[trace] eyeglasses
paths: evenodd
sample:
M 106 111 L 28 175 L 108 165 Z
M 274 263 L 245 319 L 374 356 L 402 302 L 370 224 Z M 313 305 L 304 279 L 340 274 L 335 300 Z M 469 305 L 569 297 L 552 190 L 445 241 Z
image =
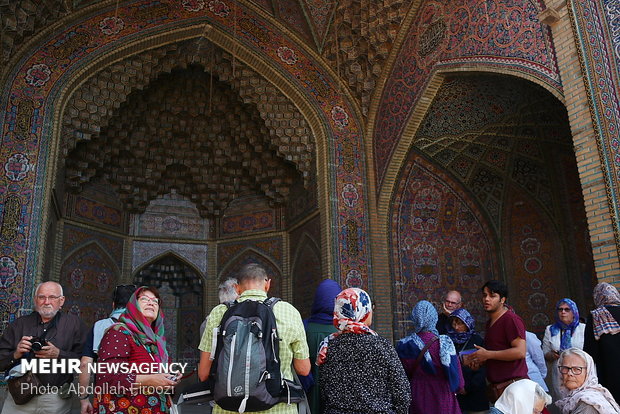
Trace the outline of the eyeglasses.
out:
M 580 375 L 586 367 L 574 366 L 571 367 L 567 366 L 558 366 L 559 370 L 561 374 L 566 374 L 570 371 L 573 375 Z
M 45 302 L 46 300 L 53 301 L 59 300 L 62 296 L 50 295 L 52 296 L 38 295 L 37 294 L 36 299 L 42 302 Z
M 159 299 L 157 298 L 153 298 L 146 296 L 142 296 L 138 298 L 138 302 L 139 301 L 144 304 L 153 303 L 156 305 L 159 305 Z
M 451 305 L 457 305 L 461 303 L 460 301 L 458 302 L 450 301 L 446 299 L 444 302 L 445 303 Z
M 572 310 L 571 308 L 565 307 L 558 307 L 556 310 L 559 312 L 571 312 Z

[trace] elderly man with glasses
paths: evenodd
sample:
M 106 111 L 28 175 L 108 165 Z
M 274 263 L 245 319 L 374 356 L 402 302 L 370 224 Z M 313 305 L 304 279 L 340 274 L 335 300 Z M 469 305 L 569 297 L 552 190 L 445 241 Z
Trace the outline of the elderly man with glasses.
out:
M 55 282 L 44 282 L 37 286 L 34 297 L 34 312 L 17 319 L 8 326 L 0 339 L 0 370 L 5 371 L 17 366 L 23 361 L 36 358 L 49 359 L 79 359 L 86 334 L 86 327 L 78 317 L 69 313 L 59 312 L 65 301 L 62 286 Z M 61 391 L 68 390 L 74 376 L 69 373 L 39 373 L 38 378 L 41 383 L 37 390 L 42 392 L 23 404 L 17 405 L 15 400 L 20 400 L 21 395 L 8 394 L 3 405 L 2 414 L 32 413 L 41 412 L 60 414 L 71 413 L 71 394 Z
M 447 334 L 449 326 L 450 326 L 449 315 L 456 310 L 462 307 L 462 298 L 460 292 L 455 290 L 450 290 L 452 291 L 447 292 L 442 303 L 442 307 L 440 311 L 438 317 L 438 321 L 436 325 L 436 329 L 438 330 L 439 334 Z

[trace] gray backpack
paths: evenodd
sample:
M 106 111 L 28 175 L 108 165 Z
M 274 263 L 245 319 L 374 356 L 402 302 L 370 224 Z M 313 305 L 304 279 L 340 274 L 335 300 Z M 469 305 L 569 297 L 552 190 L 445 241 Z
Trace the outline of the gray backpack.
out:
M 277 298 L 269 298 L 264 301 L 247 300 L 239 302 L 227 303 L 228 309 L 221 320 L 217 337 L 217 346 L 210 374 L 214 380 L 213 396 L 217 404 L 224 409 L 241 413 L 267 410 L 282 400 L 283 388 L 279 357 L 279 340 L 273 306 L 280 300 Z

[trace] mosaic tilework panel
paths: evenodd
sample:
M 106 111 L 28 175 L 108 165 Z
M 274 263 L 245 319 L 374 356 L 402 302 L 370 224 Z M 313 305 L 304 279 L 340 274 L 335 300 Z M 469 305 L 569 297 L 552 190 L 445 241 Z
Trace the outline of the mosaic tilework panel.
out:
M 124 214 L 121 209 L 80 195 L 74 196 L 70 194 L 67 198 L 68 209 L 67 210 L 68 216 L 81 221 L 84 221 L 118 231 L 124 230 Z
M 375 124 L 375 134 L 373 138 L 378 182 L 381 183 L 396 143 L 393 137 L 400 137 L 409 117 L 428 81 L 431 73 L 440 65 L 447 66 L 474 62 L 497 67 L 511 65 L 513 69 L 523 71 L 556 89 L 560 90 L 559 75 L 549 28 L 540 23 L 537 16 L 540 11 L 538 2 L 527 0 L 487 1 L 471 0 L 427 0 L 420 6 L 411 29 L 404 42 L 384 90 Z
M 335 5 L 335 3 L 328 2 L 321 0 L 305 0 L 306 8 L 307 12 L 311 17 L 315 30 L 319 39 L 323 39 L 326 34 L 332 9 Z
M 218 267 L 221 271 L 226 265 L 228 263 L 241 253 L 243 250 L 250 249 L 254 250 L 270 258 L 278 267 L 282 267 L 283 251 L 283 245 L 282 238 L 279 236 L 260 239 L 240 240 L 239 241 L 227 242 L 218 244 Z
M 190 367 L 195 366 L 199 358 L 199 354 L 198 347 L 200 339 L 200 333 L 199 329 L 201 324 L 204 319 L 201 307 L 190 308 L 184 305 L 178 312 L 178 321 L 179 323 L 177 333 L 177 360 L 182 360 L 190 363 Z M 180 302 L 183 303 L 184 298 L 181 298 Z
M 84 322 L 89 326 L 97 320 L 108 316 L 111 311 L 112 294 L 114 287 L 118 284 L 119 276 L 118 268 L 111 261 L 109 256 L 105 254 L 99 245 L 89 244 L 76 251 L 64 260 L 61 269 L 60 282 L 63 287 L 66 299 L 64 307 L 68 311 L 81 317 Z
M 279 297 L 286 300 L 289 299 L 282 296 L 282 276 L 280 270 L 275 266 L 273 261 L 268 257 L 260 254 L 253 250 L 245 250 L 242 254 L 230 262 L 225 264 L 223 268 L 218 269 L 218 274 L 220 274 L 219 280 L 223 281 L 230 277 L 236 277 L 236 276 L 244 265 L 254 263 L 261 265 L 266 270 L 268 277 L 272 280 L 269 292 L 269 296 Z
M 166 339 L 166 346 L 169 354 L 175 358 L 177 357 L 178 329 L 178 326 L 180 322 L 177 310 L 179 304 L 178 299 L 173 293 L 172 289 L 167 284 L 158 289 L 163 302 L 162 310 L 164 317 L 164 327 Z
M 193 4 L 171 0 L 134 0 L 117 7 L 106 4 L 60 32 L 41 40 L 8 75 L 12 82 L 6 85 L 1 98 L 5 116 L 2 126 L 3 144 L 0 148 L 0 160 L 11 167 L 8 176 L 0 176 L 0 186 L 9 190 L 2 193 L 3 205 L 15 198 L 16 211 L 22 212 L 10 227 L 3 225 L 3 231 L 9 232 L 18 229 L 24 237 L 6 244 L 7 258 L 14 266 L 16 273 L 32 274 L 37 270 L 38 244 L 41 218 L 38 213 L 46 193 L 33 190 L 45 188 L 45 183 L 48 153 L 54 133 L 54 101 L 68 78 L 98 57 L 139 36 L 156 36 L 195 23 L 197 19 L 205 19 L 218 30 L 226 33 L 274 65 L 268 70 L 275 70 L 305 97 L 326 129 L 322 135 L 327 149 L 328 181 L 336 194 L 353 194 L 354 198 L 336 197 L 330 200 L 330 209 L 339 213 L 332 215 L 331 228 L 357 228 L 360 235 L 356 249 L 344 248 L 345 239 L 339 234 L 331 234 L 330 241 L 334 269 L 343 277 L 364 275 L 363 284 L 372 283 L 366 238 L 368 223 L 365 202 L 367 190 L 365 158 L 359 155 L 363 146 L 360 120 L 353 116 L 354 106 L 318 61 L 292 38 L 283 36 L 260 14 L 240 3 L 215 1 L 213 7 L 207 7 L 203 1 Z M 25 285 L 11 290 L 22 296 L 32 288 Z M 28 243 L 29 249 L 21 248 L 24 242 Z
M 502 239 L 505 251 L 507 279 L 509 280 L 509 296 L 507 302 L 512 305 L 523 319 L 528 330 L 537 333 L 542 333 L 547 325 L 553 320 L 555 302 L 566 295 L 567 284 L 562 282 L 566 279 L 566 271 L 560 237 L 555 226 L 530 198 L 517 188 L 513 187 L 508 192 L 509 196 L 505 211 L 506 224 L 505 235 Z
M 620 196 L 618 192 L 620 188 L 620 61 L 620 9 L 616 0 L 577 0 L 569 3 L 569 11 L 574 21 L 575 30 L 577 34 L 584 75 L 584 82 L 589 94 L 590 108 L 593 113 L 601 158 L 610 162 L 602 164 L 608 182 L 609 202 L 613 209 L 613 218 L 616 241 L 620 236 Z
M 553 215 L 553 198 L 558 190 L 551 184 L 556 173 L 546 158 L 552 153 L 561 153 L 573 154 L 572 142 L 566 110 L 558 100 L 541 87 L 524 80 L 500 75 L 486 74 L 484 75 L 464 75 L 448 77 L 439 89 L 415 137 L 413 145 L 433 160 L 453 173 L 462 184 L 470 189 L 489 214 L 496 229 L 500 232 L 505 193 L 508 182 L 516 182 L 539 202 L 540 206 Z
M 274 3 L 278 9 L 277 11 L 281 19 L 290 25 L 289 27 L 301 34 L 309 43 L 313 43 L 313 37 L 302 9 L 298 1 L 294 0 L 281 0 Z
M 132 272 L 133 272 L 155 258 L 163 255 L 167 253 L 172 253 L 182 258 L 192 265 L 205 276 L 207 273 L 207 255 L 208 245 L 193 244 L 171 243 L 150 242 L 136 241 L 133 246 Z
M 320 218 L 317 216 L 293 231 L 289 236 L 289 240 L 292 274 L 293 298 L 295 305 L 302 314 L 304 318 L 309 316 L 315 290 L 321 280 L 331 275 L 325 275 L 322 270 L 321 257 Z
M 302 219 L 318 208 L 317 203 L 317 188 L 316 177 L 312 177 L 309 181 L 307 188 L 304 188 L 303 183 L 297 181 L 296 185 L 292 186 L 289 199 L 286 208 L 286 220 L 289 225 Z
M 101 246 L 114 262 L 118 270 L 122 268 L 123 249 L 124 241 L 122 238 L 113 236 L 90 229 L 84 228 L 70 224 L 65 224 L 64 228 L 62 250 L 63 257 L 65 257 L 78 247 L 85 245 L 91 242 L 95 242 Z
M 457 289 L 462 293 L 467 307 L 480 325 L 486 318 L 479 302 L 479 287 L 487 280 L 498 274 L 494 237 L 480 210 L 467 194 L 450 178 L 412 151 L 405 169 L 398 183 L 398 190 L 393 200 L 391 242 L 394 281 L 395 311 L 395 336 L 402 337 L 409 329 L 408 316 L 415 303 L 423 299 L 431 301 L 439 306 L 443 294 L 450 289 Z
M 163 237 L 179 239 L 193 239 L 206 240 L 208 236 L 209 224 L 208 220 L 201 218 L 195 206 L 192 202 L 177 194 L 169 194 L 152 201 L 143 214 L 132 216 L 132 234 L 139 236 L 146 236 Z
M 305 238 L 295 251 L 292 270 L 293 290 L 293 303 L 300 312 L 303 318 L 308 318 L 310 315 L 315 292 L 318 285 L 323 280 L 321 268 L 321 262 L 320 251 L 312 240 Z
M 304 235 L 308 235 L 319 247 L 321 244 L 321 237 L 320 216 L 318 215 L 313 218 L 303 225 L 295 229 L 290 233 L 289 238 L 289 243 L 291 250 L 291 258 L 293 253 L 297 247 L 300 243 L 301 239 Z
M 233 235 L 237 234 L 271 230 L 275 229 L 276 221 L 276 212 L 273 210 L 263 210 L 244 214 L 226 216 L 222 218 L 222 235 Z

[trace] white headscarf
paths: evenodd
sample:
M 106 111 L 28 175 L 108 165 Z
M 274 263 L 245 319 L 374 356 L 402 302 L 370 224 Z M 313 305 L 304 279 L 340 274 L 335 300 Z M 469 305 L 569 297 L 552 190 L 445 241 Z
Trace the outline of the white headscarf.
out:
M 570 348 L 564 351 L 560 357 L 558 366 L 560 365 L 563 358 L 566 353 L 571 353 L 580 356 L 584 361 L 586 365 L 586 377 L 584 383 L 576 389 L 570 391 L 562 384 L 559 389 L 564 398 L 560 399 L 555 403 L 560 409 L 563 414 L 567 414 L 572 412 L 576 408 L 580 401 L 582 401 L 592 406 L 601 414 L 607 414 L 620 413 L 620 408 L 609 391 L 598 382 L 596 367 L 592 358 L 590 355 L 578 348 Z
M 536 398 L 536 383 L 528 379 L 522 379 L 511 384 L 506 388 L 500 397 L 493 406 L 503 413 L 510 414 L 531 414 L 533 411 Z

